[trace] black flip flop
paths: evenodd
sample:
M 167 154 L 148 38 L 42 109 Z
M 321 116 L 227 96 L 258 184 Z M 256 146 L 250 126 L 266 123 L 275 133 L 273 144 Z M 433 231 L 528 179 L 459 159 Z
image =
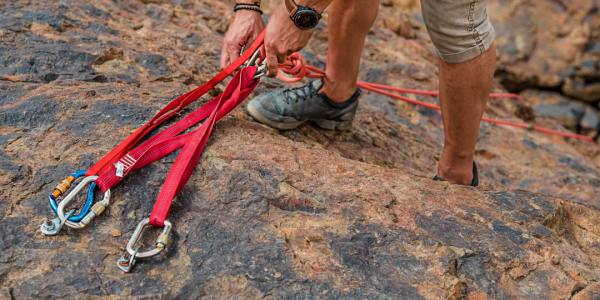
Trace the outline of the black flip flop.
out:
M 477 166 L 475 162 L 473 162 L 473 171 L 472 169 L 473 176 L 470 186 L 475 187 L 476 187 L 479 185 L 479 181 L 478 172 Z M 433 180 L 438 181 L 445 181 L 445 179 L 437 175 L 436 174 L 433 178 Z

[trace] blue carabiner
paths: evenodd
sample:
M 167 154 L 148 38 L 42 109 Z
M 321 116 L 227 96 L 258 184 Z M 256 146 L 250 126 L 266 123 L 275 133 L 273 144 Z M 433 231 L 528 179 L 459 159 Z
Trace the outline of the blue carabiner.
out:
M 72 222 L 78 222 L 82 220 L 88 213 L 93 203 L 94 197 L 94 193 L 96 186 L 96 184 L 92 182 L 89 187 L 86 200 L 82 208 L 80 209 L 78 214 L 70 216 L 68 220 Z M 48 197 L 52 211 L 53 210 L 55 214 L 57 214 L 58 208 L 58 204 L 54 195 L 51 193 Z M 75 180 L 79 178 L 84 176 L 87 170 L 80 170 L 71 174 L 75 179 Z

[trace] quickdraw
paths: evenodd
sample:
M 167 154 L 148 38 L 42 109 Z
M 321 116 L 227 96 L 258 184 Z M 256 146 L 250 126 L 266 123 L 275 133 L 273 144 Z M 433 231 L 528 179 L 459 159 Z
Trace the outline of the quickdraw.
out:
M 125 156 L 128 164 L 124 166 L 124 174 L 142 167 L 180 148 L 181 150 L 169 172 L 158 196 L 150 217 L 141 221 L 128 244 L 127 252 L 118 262 L 118 267 L 129 273 L 135 262 L 136 258 L 144 258 L 153 256 L 161 252 L 168 244 L 168 234 L 173 226 L 167 219 L 172 202 L 189 178 L 212 132 L 215 123 L 242 102 L 254 89 L 259 81 L 255 78 L 259 69 L 253 65 L 244 68 L 235 75 L 223 93 L 169 128 L 153 137 L 153 143 L 144 143 L 131 151 Z M 164 229 L 157 242 L 156 247 L 152 250 L 140 252 L 133 247 L 147 225 Z M 121 166 L 113 167 L 100 174 L 97 183 L 102 189 L 113 186 L 123 178 L 116 174 Z M 205 120 L 200 127 L 188 133 L 176 135 L 202 120 Z M 120 163 L 126 164 L 122 159 Z
M 254 90 L 266 72 L 262 50 L 264 31 L 247 50 L 243 52 L 239 58 L 206 83 L 199 87 L 172 100 L 148 122 L 134 132 L 88 170 L 73 173 L 57 186 L 49 197 L 51 209 L 59 216 L 40 228 L 45 235 L 56 235 L 64 225 L 77 229 L 83 228 L 108 207 L 112 188 L 131 172 L 142 168 L 177 150 L 181 149 L 160 191 L 150 216 L 139 222 L 126 248 L 126 252 L 117 262 L 117 267 L 126 272 L 130 272 L 137 259 L 150 257 L 160 254 L 168 245 L 173 225 L 168 219 L 171 204 L 188 180 L 206 145 L 216 122 L 235 108 Z M 234 72 L 232 79 L 222 93 L 171 126 L 137 145 L 145 136 L 193 102 L 200 98 Z M 400 95 L 411 94 L 437 96 L 439 92 L 397 88 L 368 82 L 358 82 L 360 87 L 392 98 L 439 111 L 439 106 Z M 280 70 L 289 76 L 278 75 L 285 82 L 294 82 L 306 77 L 318 78 L 325 76 L 323 70 L 305 64 L 301 54 L 295 53 L 289 57 L 286 63 L 280 65 Z M 163 228 L 153 248 L 141 251 L 137 245 L 147 227 Z M 89 183 L 87 200 L 76 215 L 75 210 L 65 211 L 67 205 L 74 201 L 75 196 Z M 534 125 L 533 129 L 539 132 L 590 141 L 589 137 L 552 130 Z M 482 120 L 495 124 L 523 128 L 523 124 L 500 120 L 485 118 Z M 520 100 L 520 95 L 503 93 L 489 94 L 494 98 L 510 98 Z M 93 204 L 94 191 L 97 186 L 104 194 L 104 199 Z M 69 190 L 72 184 L 85 175 L 59 204 L 58 199 Z M 190 128 L 200 123 L 199 127 L 192 130 Z

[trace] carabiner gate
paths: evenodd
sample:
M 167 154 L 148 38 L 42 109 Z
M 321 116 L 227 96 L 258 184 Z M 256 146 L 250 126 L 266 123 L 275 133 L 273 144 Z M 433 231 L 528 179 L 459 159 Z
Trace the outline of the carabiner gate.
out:
M 257 49 L 249 59 L 244 65 L 244 67 L 254 66 L 258 66 L 255 74 L 253 78 L 255 79 L 259 79 L 267 74 L 267 69 L 266 60 L 261 58 L 261 50 Z
M 89 225 L 95 218 L 103 213 L 105 209 L 109 206 L 111 193 L 108 189 L 104 194 L 103 199 L 93 205 L 88 213 L 84 217 L 81 221 L 77 222 L 73 222 L 68 220 L 65 223 L 68 227 L 76 229 L 81 229 Z M 64 207 L 67 203 L 62 206 L 59 205 L 59 218 L 61 218 L 61 215 L 64 211 Z
M 244 65 L 244 67 L 255 66 L 260 58 L 261 53 L 260 49 L 257 49 L 248 60 Z
M 144 251 L 140 251 L 135 247 L 136 243 L 140 240 L 145 227 L 149 225 L 150 218 L 145 218 L 138 224 L 126 246 L 126 252 L 117 262 L 117 266 L 123 271 L 127 273 L 131 271 L 135 263 L 137 258 L 148 258 L 159 254 L 167 247 L 169 240 L 169 235 L 172 229 L 172 223 L 166 219 L 164 222 L 164 226 L 162 232 L 158 237 L 155 244 L 155 248 Z
M 58 206 L 58 201 L 61 196 L 67 192 L 72 185 L 81 177 L 85 176 L 86 170 L 79 170 L 72 173 L 60 182 L 53 190 L 48 196 L 50 207 L 54 214 L 57 214 Z M 84 204 L 78 212 L 71 215 L 68 219 L 69 221 L 76 222 L 81 221 L 89 211 L 93 203 L 93 193 L 96 185 L 92 183 L 89 188 L 87 198 Z M 55 220 L 50 221 L 55 223 Z
M 75 197 L 83 188 L 87 183 L 93 184 L 93 183 L 99 176 L 87 176 L 81 181 L 79 185 L 74 188 L 60 203 L 58 207 L 58 216 L 61 220 L 66 220 L 65 225 L 72 228 L 76 229 L 80 229 L 86 227 L 95 217 L 100 215 L 110 203 L 110 190 L 106 191 L 102 200 L 94 204 L 88 213 L 84 216 L 82 220 L 78 222 L 73 222 L 65 219 L 64 213 L 65 207 L 71 203 L 75 198 Z
M 258 67 L 254 76 L 253 75 L 253 79 L 258 79 L 266 75 L 267 73 L 267 67 L 266 62 L 262 62 Z

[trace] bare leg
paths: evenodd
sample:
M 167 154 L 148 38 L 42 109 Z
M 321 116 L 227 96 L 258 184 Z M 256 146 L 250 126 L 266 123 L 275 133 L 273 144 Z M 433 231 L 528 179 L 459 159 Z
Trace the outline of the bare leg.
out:
M 441 62 L 439 68 L 439 87 L 445 138 L 443 151 L 438 166 L 438 174 L 449 182 L 459 184 L 469 185 L 473 177 L 472 170 L 473 158 L 479 130 L 480 121 L 483 114 L 492 84 L 492 80 L 496 62 L 495 46 L 493 46 L 484 53 L 476 58 L 463 63 L 453 64 Z
M 328 50 L 328 54 L 326 70 L 326 76 L 322 90 L 331 100 L 338 102 L 343 102 L 352 96 L 356 89 L 360 60 L 362 53 L 366 36 L 374 22 L 377 15 L 380 0 L 334 0 L 330 6 L 328 11 L 329 17 Z

